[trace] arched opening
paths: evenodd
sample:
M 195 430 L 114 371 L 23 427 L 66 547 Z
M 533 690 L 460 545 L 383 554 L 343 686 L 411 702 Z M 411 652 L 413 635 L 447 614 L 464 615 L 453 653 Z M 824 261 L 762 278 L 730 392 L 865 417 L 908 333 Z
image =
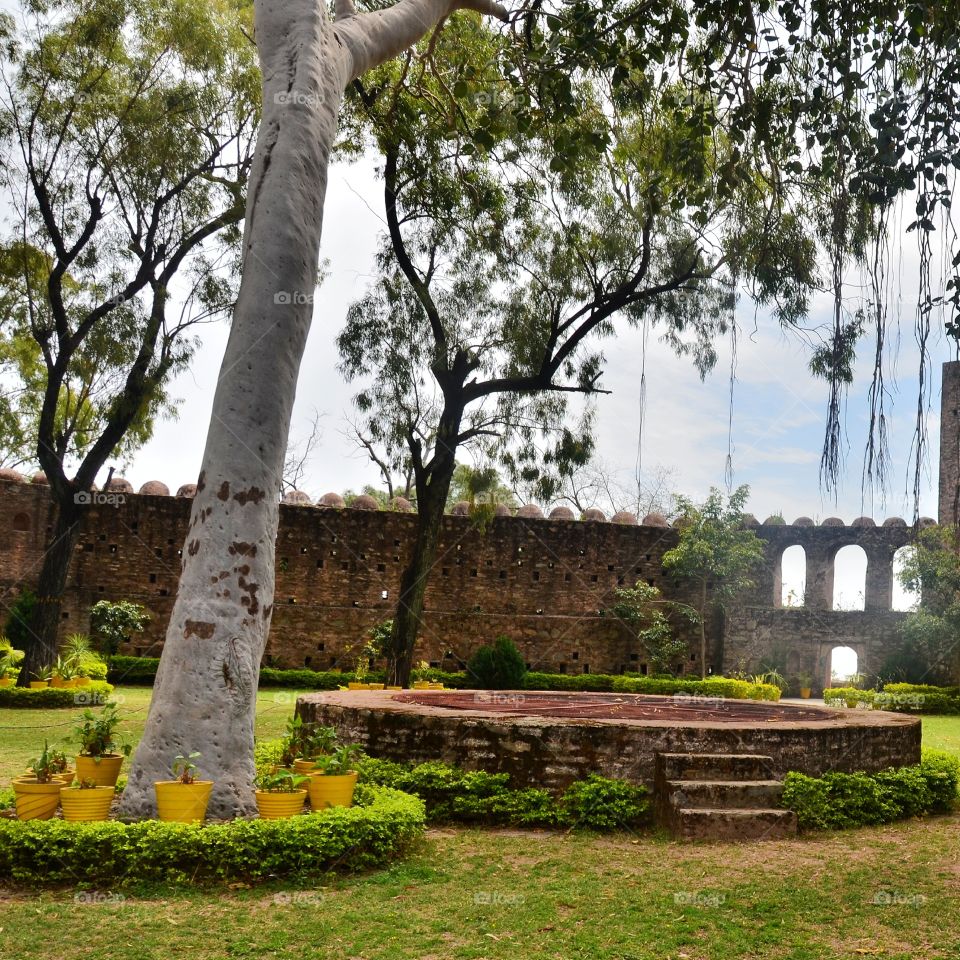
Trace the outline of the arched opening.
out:
M 895 553 L 893 559 L 893 576 L 892 607 L 893 611 L 911 611 L 915 608 L 920 598 L 919 591 L 907 589 L 900 581 L 904 566 L 911 557 L 914 550 L 913 546 L 900 547 Z
M 803 607 L 805 602 L 806 580 L 806 561 L 804 548 L 798 544 L 786 549 L 781 556 L 781 572 L 780 583 L 781 587 L 780 606 L 785 607 Z
M 847 646 L 838 646 L 831 649 L 830 660 L 830 682 L 833 687 L 848 686 L 858 673 L 858 656 L 855 650 Z
M 866 553 L 859 545 L 849 545 L 839 549 L 834 558 L 833 610 L 864 610 L 867 561 Z
M 23 532 L 29 532 L 31 528 L 30 517 L 24 513 L 19 513 L 14 516 L 12 525 L 14 531 Z

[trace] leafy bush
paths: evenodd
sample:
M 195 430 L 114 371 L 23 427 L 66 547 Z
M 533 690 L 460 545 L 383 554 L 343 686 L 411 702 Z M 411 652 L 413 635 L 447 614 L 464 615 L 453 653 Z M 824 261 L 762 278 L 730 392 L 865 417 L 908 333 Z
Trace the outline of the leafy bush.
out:
M 111 684 L 101 681 L 92 681 L 88 686 L 73 688 L 48 688 L 36 690 L 13 687 L 0 688 L 0 707 L 23 708 L 71 708 L 101 705 L 107 702 L 113 689 Z
M 85 883 L 121 885 L 128 882 L 153 881 L 186 883 L 266 880 L 276 877 L 308 878 L 339 868 L 357 869 L 380 865 L 398 856 L 423 833 L 424 809 L 422 801 L 390 789 L 362 786 L 357 788 L 354 806 L 301 815 L 285 820 L 243 820 L 205 825 L 166 823 L 154 820 L 134 822 L 70 823 L 61 820 L 37 821 L 0 821 L 0 875 L 30 886 Z
M 494 644 L 481 646 L 470 659 L 467 668 L 467 674 L 480 689 L 502 690 L 517 689 L 522 687 L 526 670 L 524 660 L 516 646 L 508 637 L 501 636 L 496 638 Z
M 906 817 L 950 810 L 955 802 L 960 782 L 960 760 L 944 753 L 925 751 L 921 763 L 916 766 L 893 768 L 873 774 L 831 772 L 817 779 L 795 772 L 787 773 L 782 801 L 784 806 L 796 812 L 801 827 L 808 829 L 840 829 L 887 823 Z
M 651 810 L 648 792 L 644 787 L 595 775 L 573 784 L 557 796 L 542 788 L 511 788 L 509 774 L 493 774 L 481 771 L 466 771 L 439 761 L 433 761 L 413 766 L 367 757 L 357 765 L 361 782 L 387 785 L 419 797 L 425 802 L 428 822 L 451 822 L 522 826 L 565 826 L 601 830 L 621 829 L 648 822 Z
M 865 704 L 874 708 L 892 711 L 947 715 L 960 713 L 960 691 L 955 687 L 941 687 L 919 684 L 887 683 L 881 692 L 874 690 L 862 690 L 850 687 L 830 688 L 824 691 L 824 699 L 827 704 L 837 706 L 852 703 Z
M 129 601 L 120 601 L 114 602 L 103 600 L 93 605 L 90 612 L 90 621 L 91 629 L 99 642 L 101 651 L 107 654 L 115 654 L 120 644 L 129 642 L 133 634 L 142 632 L 151 619 L 145 608 L 140 604 Z

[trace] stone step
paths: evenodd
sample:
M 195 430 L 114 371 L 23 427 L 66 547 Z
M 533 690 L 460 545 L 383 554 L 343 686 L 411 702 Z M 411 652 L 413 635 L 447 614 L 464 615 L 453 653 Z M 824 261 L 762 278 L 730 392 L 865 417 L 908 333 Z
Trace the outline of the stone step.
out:
M 745 809 L 771 809 L 779 806 L 784 786 L 782 781 L 774 780 L 735 781 L 717 780 L 672 780 L 665 783 L 665 797 L 672 808 Z
M 655 780 L 657 784 L 680 780 L 720 781 L 768 780 L 776 776 L 773 758 L 765 755 L 745 754 L 658 753 L 656 757 Z
M 733 809 L 686 808 L 675 810 L 673 818 L 673 834 L 683 840 L 747 841 L 776 840 L 796 837 L 798 831 L 796 814 L 792 811 L 780 809 Z

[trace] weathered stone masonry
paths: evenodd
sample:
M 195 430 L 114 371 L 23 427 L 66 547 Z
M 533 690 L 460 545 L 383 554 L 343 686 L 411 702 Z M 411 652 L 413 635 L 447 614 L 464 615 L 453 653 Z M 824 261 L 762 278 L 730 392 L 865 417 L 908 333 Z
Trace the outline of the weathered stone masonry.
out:
M 608 613 L 615 587 L 645 579 L 676 599 L 691 599 L 663 577 L 662 554 L 676 543 L 676 533 L 655 517 L 644 525 L 623 514 L 614 522 L 544 519 L 525 507 L 526 516 L 496 518 L 484 532 L 460 515 L 445 518 L 437 563 L 427 595 L 426 623 L 417 658 L 454 669 L 479 645 L 503 633 L 515 640 L 532 668 L 571 673 L 645 671 L 642 654 Z M 857 650 L 863 672 L 877 666 L 898 643 L 900 614 L 890 612 L 893 553 L 913 535 L 901 519 L 877 527 L 864 518 L 847 527 L 834 518 L 817 527 L 802 518 L 789 527 L 767 522 L 755 528 L 766 542 L 767 561 L 750 596 L 722 622 L 718 616 L 709 623 L 711 669 L 728 671 L 739 664 L 755 671 L 781 652 L 790 672 L 809 672 L 818 688 L 829 676 L 829 649 L 843 642 Z M 289 667 L 350 668 L 370 626 L 390 616 L 416 520 L 410 514 L 362 509 L 317 508 L 301 495 L 281 506 L 276 600 L 266 662 Z M 177 586 L 181 550 L 189 518 L 189 487 L 173 498 L 155 481 L 133 495 L 121 481 L 110 490 L 123 496 L 120 504 L 93 503 L 88 509 L 64 604 L 63 633 L 88 630 L 88 608 L 99 599 L 129 599 L 144 604 L 154 617 L 149 629 L 126 653 L 158 655 Z M 7 480 L 0 482 L 0 585 L 9 599 L 23 584 L 34 583 L 51 520 L 51 506 L 45 485 Z M 862 545 L 868 556 L 865 612 L 831 612 L 833 558 L 843 545 Z M 780 609 L 780 560 L 784 549 L 798 542 L 806 550 L 808 590 L 804 609 Z M 700 672 L 693 641 L 684 670 Z

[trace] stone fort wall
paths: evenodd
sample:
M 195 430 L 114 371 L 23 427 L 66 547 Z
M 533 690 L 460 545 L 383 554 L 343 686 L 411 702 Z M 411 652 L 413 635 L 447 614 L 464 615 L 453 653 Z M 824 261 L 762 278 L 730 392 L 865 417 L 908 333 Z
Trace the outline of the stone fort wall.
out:
M 416 659 L 455 669 L 481 644 L 505 633 L 517 643 L 531 668 L 570 673 L 646 671 L 642 652 L 609 613 L 615 588 L 644 579 L 674 599 L 693 599 L 663 577 L 662 556 L 676 543 L 677 533 L 655 514 L 641 524 L 625 513 L 607 522 L 597 510 L 581 521 L 562 508 L 545 520 L 535 507 L 523 507 L 516 517 L 500 516 L 481 531 L 465 516 L 446 516 L 436 565 L 426 597 L 426 621 Z M 766 544 L 767 560 L 752 591 L 723 618 L 715 615 L 708 624 L 710 667 L 716 672 L 742 666 L 754 671 L 780 653 L 791 672 L 810 672 L 818 688 L 829 675 L 829 650 L 842 642 L 857 650 L 864 673 L 877 666 L 898 643 L 900 614 L 890 612 L 894 552 L 911 541 L 912 529 L 896 517 L 879 527 L 865 517 L 848 526 L 834 517 L 817 526 L 803 517 L 790 526 L 748 519 Z M 314 506 L 299 493 L 281 506 L 274 613 L 265 662 L 285 667 L 350 668 L 370 627 L 391 615 L 416 518 L 406 512 L 365 509 Z M 154 617 L 146 633 L 125 653 L 158 656 L 180 573 L 180 556 L 189 521 L 191 486 L 170 497 L 165 486 L 154 481 L 134 495 L 122 480 L 110 486 L 123 502 L 91 504 L 86 511 L 63 609 L 63 633 L 89 630 L 89 606 L 101 599 L 141 602 Z M 52 522 L 52 505 L 43 482 L 20 482 L 6 470 L 0 480 L 0 586 L 8 602 L 21 586 L 34 584 Z M 864 612 L 832 612 L 833 560 L 838 550 L 849 544 L 861 545 L 868 557 Z M 807 559 L 807 593 L 804 608 L 780 608 L 780 567 L 783 550 L 795 544 L 803 545 Z M 690 651 L 683 670 L 699 674 L 698 644 L 687 626 Z M 329 494 L 320 503 L 336 504 L 339 498 Z

